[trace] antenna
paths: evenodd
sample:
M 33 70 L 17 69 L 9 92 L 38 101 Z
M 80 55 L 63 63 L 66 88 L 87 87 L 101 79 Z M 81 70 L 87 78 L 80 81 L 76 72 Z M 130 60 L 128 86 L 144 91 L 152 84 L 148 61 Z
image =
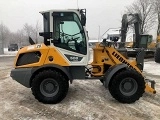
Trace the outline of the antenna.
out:
M 100 25 L 97 27 L 99 27 L 98 34 L 98 41 L 100 41 Z
M 78 0 L 77 1 L 77 9 L 79 9 L 79 7 Z

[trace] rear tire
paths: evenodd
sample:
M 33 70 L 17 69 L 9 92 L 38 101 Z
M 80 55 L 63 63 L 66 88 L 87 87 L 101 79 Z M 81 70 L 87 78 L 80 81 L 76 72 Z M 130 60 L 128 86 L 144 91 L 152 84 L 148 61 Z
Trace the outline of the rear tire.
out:
M 104 83 L 104 79 L 99 79 L 102 84 Z
M 132 103 L 139 99 L 143 94 L 145 89 L 145 85 L 144 78 L 139 73 L 134 70 L 130 69 L 126 69 L 128 70 L 124 70 L 116 74 L 110 82 L 109 85 L 109 89 L 110 93 L 113 97 L 114 98 L 120 102 L 123 103 Z
M 158 63 L 160 63 L 160 48 L 157 48 L 155 54 L 154 59 L 155 57 L 155 62 Z
M 43 103 L 50 104 L 55 104 L 61 102 L 66 96 L 68 91 L 69 85 L 67 78 L 66 80 L 65 78 L 60 72 L 53 70 L 55 71 L 49 70 L 45 70 L 41 72 L 35 76 L 32 83 L 32 87 L 31 89 L 33 94 L 38 101 Z

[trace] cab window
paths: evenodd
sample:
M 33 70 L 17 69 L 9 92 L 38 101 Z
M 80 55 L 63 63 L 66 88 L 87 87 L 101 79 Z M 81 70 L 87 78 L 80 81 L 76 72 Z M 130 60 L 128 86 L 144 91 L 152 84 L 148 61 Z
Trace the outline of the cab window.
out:
M 85 34 L 82 26 L 78 17 L 76 13 L 55 12 L 53 14 L 53 42 L 56 47 L 58 47 L 71 51 L 83 54 L 87 54 L 87 48 Z

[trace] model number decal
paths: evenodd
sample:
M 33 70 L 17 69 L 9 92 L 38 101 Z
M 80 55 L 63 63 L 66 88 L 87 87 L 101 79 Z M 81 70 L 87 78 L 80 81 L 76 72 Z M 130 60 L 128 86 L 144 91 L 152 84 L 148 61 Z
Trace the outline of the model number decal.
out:
M 73 61 L 78 61 L 78 57 L 70 57 L 70 60 Z
M 70 62 L 76 62 L 81 61 L 83 57 L 76 56 L 64 54 Z

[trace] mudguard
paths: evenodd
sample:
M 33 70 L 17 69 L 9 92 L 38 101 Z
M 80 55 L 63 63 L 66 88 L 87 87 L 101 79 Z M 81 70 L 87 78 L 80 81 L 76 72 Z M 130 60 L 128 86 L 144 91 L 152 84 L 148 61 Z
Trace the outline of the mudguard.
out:
M 69 71 L 69 67 L 64 67 L 54 64 L 46 64 L 48 65 L 39 66 L 41 67 L 27 68 L 20 68 L 11 70 L 11 72 L 10 76 L 15 80 L 26 87 L 30 88 L 31 87 L 31 83 L 34 76 L 40 71 L 44 69 L 50 69 L 55 68 L 61 71 L 67 76 L 71 83 L 72 83 L 73 79 Z
M 60 70 L 67 76 L 71 83 L 72 83 L 73 79 L 69 71 L 69 67 L 63 67 L 59 65 L 55 64 L 46 64 L 48 65 L 44 65 L 39 67 L 33 68 L 32 73 L 33 74 L 40 70 L 40 69 L 49 68 L 56 68 Z
M 127 65 L 122 63 L 123 64 L 118 64 L 109 68 L 106 72 L 104 78 L 104 85 L 107 89 L 109 84 L 109 83 L 115 73 L 122 69 L 126 69 L 128 66 Z

